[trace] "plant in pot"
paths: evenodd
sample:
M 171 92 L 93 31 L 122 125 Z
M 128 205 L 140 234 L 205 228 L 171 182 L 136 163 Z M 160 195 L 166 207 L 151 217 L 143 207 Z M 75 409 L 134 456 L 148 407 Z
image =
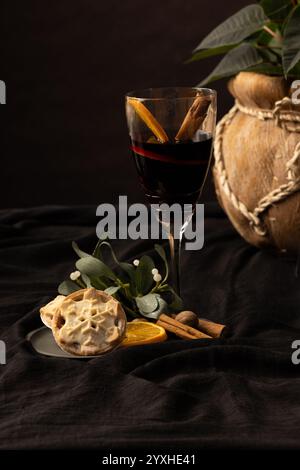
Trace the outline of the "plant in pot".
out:
M 224 56 L 210 75 L 201 82 L 202 86 L 220 78 L 231 77 L 228 87 L 235 100 L 235 105 L 219 123 L 216 130 L 215 151 L 214 178 L 218 199 L 235 227 L 247 241 L 257 246 L 273 246 L 282 251 L 299 252 L 300 246 L 300 94 L 298 78 L 300 78 L 300 0 L 263 0 L 259 3 L 247 6 L 229 18 L 210 33 L 196 48 L 190 61 L 194 61 L 217 55 Z

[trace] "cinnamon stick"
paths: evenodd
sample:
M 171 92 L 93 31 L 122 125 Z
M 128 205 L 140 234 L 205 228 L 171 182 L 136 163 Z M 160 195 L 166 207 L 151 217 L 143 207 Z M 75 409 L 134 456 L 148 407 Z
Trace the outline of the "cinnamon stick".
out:
M 199 319 L 198 322 L 198 328 L 205 333 L 214 338 L 216 338 L 220 337 L 225 327 L 225 325 L 216 323 L 203 319 Z
M 170 317 L 164 314 L 161 314 L 157 322 L 158 325 L 164 327 L 166 331 L 171 332 L 180 337 L 186 339 L 195 339 L 210 338 L 212 337 L 196 329 L 177 321 Z
M 170 332 L 183 339 L 197 339 L 195 336 L 191 335 L 185 331 L 175 327 L 176 326 L 173 326 L 160 320 L 158 320 L 157 323 L 157 325 L 162 326 L 166 331 Z
M 193 103 L 188 111 L 180 128 L 175 138 L 176 141 L 182 141 L 191 140 L 196 132 L 200 127 L 207 115 L 208 108 L 211 102 L 205 95 L 200 95 L 195 98 Z
M 188 311 L 183 311 L 178 314 L 171 314 L 172 318 L 185 324 L 192 324 L 186 320 L 193 320 L 193 327 L 207 334 L 212 337 L 216 338 L 220 337 L 226 325 L 220 324 L 204 319 L 198 318 L 194 312 Z

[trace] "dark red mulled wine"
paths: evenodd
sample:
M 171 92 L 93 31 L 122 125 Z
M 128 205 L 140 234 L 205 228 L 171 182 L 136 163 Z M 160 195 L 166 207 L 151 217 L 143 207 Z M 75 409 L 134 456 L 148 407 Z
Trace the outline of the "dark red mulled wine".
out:
M 142 142 L 131 140 L 131 149 L 138 173 L 140 182 L 145 192 L 151 203 L 160 203 L 165 202 L 169 203 L 192 204 L 196 203 L 201 192 L 209 166 L 212 146 L 212 138 L 211 134 L 203 132 L 198 132 L 197 140 L 185 142 L 170 142 L 162 144 L 149 139 L 147 142 Z

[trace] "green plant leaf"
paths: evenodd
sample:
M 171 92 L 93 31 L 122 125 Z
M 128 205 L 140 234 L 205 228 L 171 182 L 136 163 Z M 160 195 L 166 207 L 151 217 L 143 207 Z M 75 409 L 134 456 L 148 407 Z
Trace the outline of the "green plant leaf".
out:
M 274 53 L 272 49 L 268 47 L 265 47 L 255 46 L 259 54 L 263 60 L 264 63 L 269 63 L 273 64 L 274 63 L 278 65 L 281 65 L 281 57 Z
M 116 280 L 116 276 L 112 270 L 104 263 L 100 260 L 92 256 L 88 256 L 80 259 L 76 262 L 76 267 L 80 272 L 89 276 L 90 277 L 105 277 L 111 280 Z
M 287 23 L 284 32 L 283 43 L 282 58 L 283 68 L 286 78 L 289 71 L 295 67 L 300 60 L 300 4 L 294 8 L 294 9 Z
M 74 251 L 75 251 L 79 258 L 82 258 L 90 256 L 91 255 L 81 250 L 78 245 L 75 241 L 72 241 L 72 247 Z
M 68 295 L 76 291 L 81 289 L 81 287 L 79 286 L 74 282 L 70 280 L 65 280 L 58 286 L 58 290 L 59 294 L 67 296 Z
M 146 294 L 150 290 L 153 283 L 153 276 L 151 271 L 154 267 L 154 262 L 149 256 L 145 255 L 140 258 L 139 263 L 135 271 L 135 282 L 136 290 L 138 294 Z
M 109 283 L 106 282 L 98 277 L 89 276 L 90 280 L 92 286 L 99 290 L 104 290 L 109 287 Z
M 98 242 L 94 251 L 93 256 L 94 256 L 102 261 L 103 261 L 102 252 L 102 248 L 105 247 L 109 248 L 113 261 L 125 272 L 130 281 L 135 282 L 135 270 L 134 266 L 129 263 L 119 261 L 111 245 L 108 241 L 104 240 L 102 241 L 98 241 Z
M 81 276 L 76 282 L 68 279 L 60 284 L 58 288 L 59 293 L 63 295 L 68 295 L 85 287 L 95 287 L 96 289 L 103 290 L 112 295 L 118 294 L 117 297 L 122 304 L 127 314 L 133 317 L 137 317 L 142 316 L 156 320 L 161 312 L 168 312 L 168 302 L 170 302 L 173 310 L 180 305 L 181 300 L 167 283 L 161 282 L 157 284 L 154 283 L 152 271 L 155 266 L 151 256 L 143 255 L 139 261 L 139 265 L 135 268 L 131 263 L 119 262 L 109 242 L 104 240 L 97 243 L 97 255 L 101 258 L 101 249 L 106 245 L 110 250 L 111 256 L 115 262 L 129 279 L 124 283 L 104 261 L 82 251 L 78 246 L 76 242 L 72 244 L 75 251 L 80 258 L 76 263 L 76 268 L 81 272 Z M 163 260 L 165 267 L 165 280 L 168 276 L 169 271 L 167 257 L 163 246 L 159 245 L 155 245 L 155 249 L 159 256 Z M 167 294 L 166 298 L 163 293 Z
M 300 62 L 298 62 L 294 68 L 289 71 L 289 77 L 296 78 L 300 78 Z
M 183 302 L 181 298 L 179 296 L 174 290 L 174 289 L 170 287 L 169 291 L 172 293 L 172 301 L 169 305 L 169 309 L 172 310 L 177 311 L 182 310 L 183 306 Z
M 129 263 L 123 262 L 119 262 L 119 265 L 122 270 L 126 273 L 128 277 L 131 282 L 135 283 L 135 272 L 136 270 L 134 266 Z
M 103 232 L 100 236 L 98 241 L 96 245 L 92 254 L 92 256 L 93 256 L 101 260 L 102 260 L 101 253 L 101 247 L 104 241 L 106 241 L 109 237 L 109 236 L 108 232 Z
M 203 49 L 207 49 L 219 47 L 219 46 L 234 45 L 239 43 L 262 27 L 267 20 L 263 8 L 259 5 L 254 4 L 247 6 L 226 20 L 212 31 L 197 47 L 194 52 Z
M 226 53 L 230 50 L 237 46 L 235 45 L 228 45 L 224 46 L 221 46 L 213 48 L 200 50 L 194 53 L 191 58 L 184 63 L 188 63 L 200 60 L 206 58 L 219 55 L 222 55 Z
M 249 44 L 244 43 L 229 52 L 226 55 L 217 66 L 210 75 L 201 82 L 198 86 L 202 86 L 211 82 L 225 77 L 229 77 L 234 75 L 241 71 L 245 71 L 249 68 L 264 62 L 261 56 L 255 48 Z
M 94 253 L 96 254 L 92 255 L 101 260 L 103 260 L 102 253 L 102 248 L 104 247 L 108 247 L 109 249 L 114 262 L 117 264 L 119 264 L 119 262 L 111 245 L 108 241 L 100 241 L 102 242 L 98 242 L 94 251 Z
M 165 275 L 163 281 L 162 279 L 162 283 L 166 281 L 168 277 L 169 273 L 169 269 L 167 257 L 164 248 L 161 246 L 163 245 L 155 244 L 154 247 L 156 251 L 162 259 L 164 263 L 165 267 Z
M 277 20 L 281 20 L 285 19 L 289 12 L 293 7 L 292 1 L 290 0 L 261 0 L 260 3 L 267 17 L 271 19 Z
M 102 262 L 101 252 L 100 247 L 101 249 L 101 245 L 103 241 L 102 240 L 98 240 L 98 241 L 93 251 L 92 256 L 96 258 L 101 260 Z
M 151 293 L 141 297 L 137 297 L 135 298 L 137 306 L 139 310 L 140 314 L 147 318 L 157 319 L 162 312 L 168 312 L 168 306 L 165 300 L 158 294 Z
M 250 67 L 246 70 L 268 75 L 281 76 L 283 75 L 283 70 L 281 65 L 277 65 L 270 63 L 262 63 L 252 67 Z
M 81 273 L 81 277 L 84 282 L 88 288 L 92 287 L 91 281 L 89 277 L 85 274 Z
M 138 297 L 135 298 L 135 299 L 137 306 L 140 312 L 147 314 L 154 312 L 157 308 L 158 306 L 158 302 L 157 295 L 152 293 L 150 293 L 144 296 Z
M 166 301 L 160 296 L 158 296 L 158 307 L 155 312 L 152 313 L 158 316 L 155 317 L 158 318 L 160 314 L 164 312 L 167 313 L 169 311 L 169 307 Z M 158 295 L 157 293 L 156 295 Z
M 278 52 L 281 48 L 282 44 L 282 35 L 277 23 L 273 22 L 269 22 L 267 26 L 274 34 L 275 32 L 276 38 L 272 36 L 269 31 L 263 30 L 260 31 L 247 40 L 249 42 L 252 44 L 260 46 L 267 46 L 270 48 L 278 48 Z
M 144 313 L 144 316 L 151 315 L 151 317 L 149 318 L 158 319 L 161 313 L 167 313 L 169 312 L 169 308 L 167 302 L 158 294 L 156 294 L 157 296 L 158 305 L 155 311 L 151 313 L 146 315 Z
M 105 291 L 107 294 L 112 295 L 116 293 L 121 287 L 122 286 L 111 286 L 107 288 L 106 287 Z
M 152 318 L 156 320 L 162 312 L 167 312 L 169 311 L 167 302 L 158 294 L 149 294 L 145 296 L 144 295 L 141 307 L 139 310 L 141 314 L 142 315 L 147 318 Z M 146 303 L 150 310 L 150 305 L 154 306 L 155 302 L 155 301 L 152 296 L 156 297 L 156 305 L 155 310 L 151 311 L 149 311 L 143 310 L 143 307 Z M 151 299 L 148 297 L 151 296 Z

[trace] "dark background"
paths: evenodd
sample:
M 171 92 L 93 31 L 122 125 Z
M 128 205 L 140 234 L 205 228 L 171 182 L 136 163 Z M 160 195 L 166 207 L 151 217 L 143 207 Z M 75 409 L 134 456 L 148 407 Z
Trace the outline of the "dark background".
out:
M 228 16 L 248 4 L 249 0 L 212 1 L 208 0 L 110 0 L 105 2 L 100 0 L 21 1 L 5 0 L 0 11 L 0 29 L 4 46 L 1 53 L 0 78 L 7 83 L 7 106 L 2 108 L 1 141 L 1 187 L 0 208 L 50 204 L 97 204 L 116 200 L 119 194 L 127 194 L 132 202 L 143 198 L 129 154 L 127 132 L 123 106 L 123 95 L 129 90 L 153 86 L 196 85 L 212 68 L 219 58 L 188 64 L 183 64 L 193 49 L 208 32 Z M 219 116 L 230 107 L 232 101 L 225 88 L 225 81 L 213 85 L 219 92 Z M 211 197 L 211 191 L 207 191 L 206 198 Z

